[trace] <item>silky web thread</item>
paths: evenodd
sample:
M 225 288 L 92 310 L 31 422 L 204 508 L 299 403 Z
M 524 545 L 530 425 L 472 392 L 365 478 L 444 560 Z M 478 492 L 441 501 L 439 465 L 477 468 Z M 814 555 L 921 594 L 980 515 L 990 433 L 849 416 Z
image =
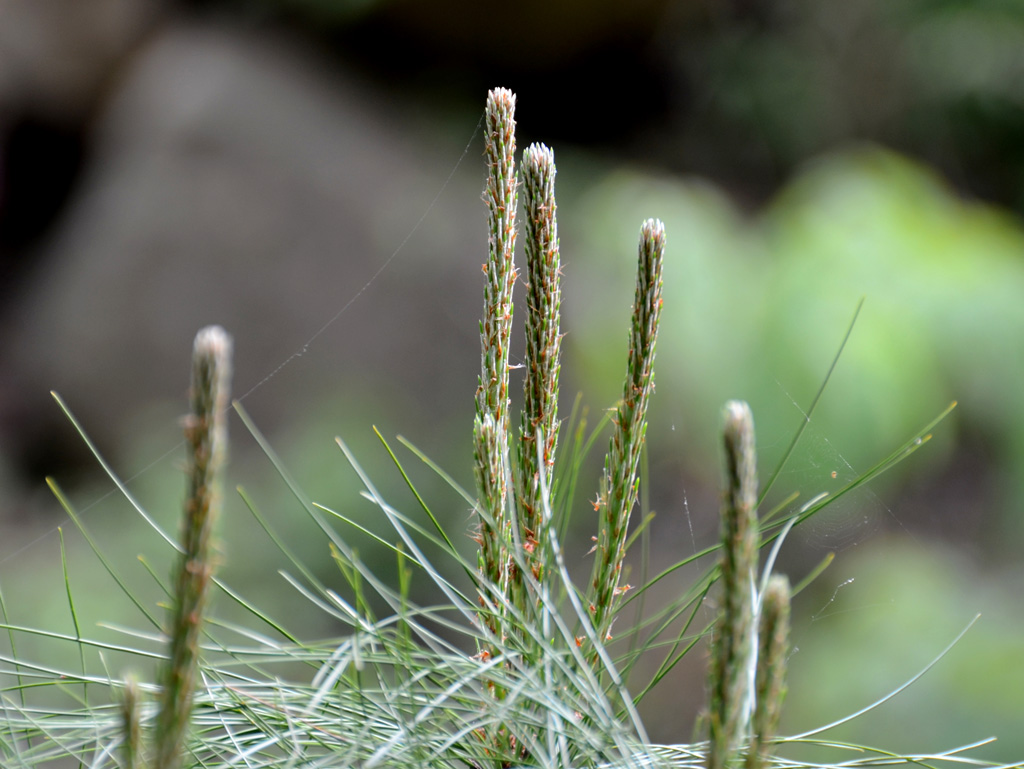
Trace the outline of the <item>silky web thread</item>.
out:
M 905 535 L 917 539 L 891 507 L 882 500 L 871 488 L 861 487 L 855 491 L 853 496 L 829 504 L 837 506 L 831 509 L 827 508 L 803 524 L 804 536 L 814 545 L 842 550 L 855 545 L 874 532 L 883 522 L 877 518 L 882 510 Z M 776 377 L 775 383 L 812 430 L 803 437 L 811 444 L 802 451 L 812 455 L 805 460 L 813 466 L 812 474 L 805 468 L 794 471 L 801 480 L 812 477 L 827 484 L 829 479 L 841 483 L 860 474 L 853 466 L 822 432 L 816 430 L 814 421 Z M 858 503 L 866 509 L 859 515 L 850 509 Z M 800 487 L 802 493 L 811 489 Z

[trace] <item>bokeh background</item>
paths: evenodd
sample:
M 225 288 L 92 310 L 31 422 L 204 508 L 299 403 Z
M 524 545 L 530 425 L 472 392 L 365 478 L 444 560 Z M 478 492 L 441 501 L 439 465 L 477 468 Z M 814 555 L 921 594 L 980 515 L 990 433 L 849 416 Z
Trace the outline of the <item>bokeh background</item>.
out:
M 702 549 L 716 537 L 719 408 L 730 397 L 752 402 L 765 477 L 780 459 L 822 381 L 862 296 L 865 304 L 819 408 L 772 495 L 833 491 L 886 456 L 955 399 L 959 404 L 921 452 L 791 536 L 779 564 L 797 582 L 831 551 L 837 560 L 795 603 L 792 679 L 783 730 L 804 731 L 865 706 L 926 665 L 980 611 L 982 619 L 940 665 L 899 698 L 832 735 L 898 750 L 936 750 L 998 734 L 980 754 L 1004 762 L 1024 757 L 1024 568 L 1024 227 L 1024 5 L 1008 0 L 528 0 L 500 5 L 462 0 L 0 0 L 0 585 L 13 623 L 69 631 L 57 527 L 68 521 L 42 479 L 56 477 L 108 553 L 142 589 L 156 585 L 135 556 L 143 552 L 155 574 L 167 574 L 170 555 L 105 476 L 48 392 L 57 390 L 140 502 L 172 531 L 182 494 L 178 416 L 183 411 L 191 338 L 201 325 L 220 322 L 236 339 L 235 393 L 310 496 L 373 526 L 377 523 L 332 439 L 342 434 L 400 507 L 413 508 L 371 430 L 405 435 L 471 488 L 470 439 L 486 238 L 479 122 L 486 89 L 501 84 L 519 93 L 520 146 L 543 140 L 556 150 L 564 285 L 563 412 L 578 391 L 594 423 L 620 390 L 639 223 L 660 216 L 669 232 L 664 317 L 648 440 L 652 570 Z M 277 561 L 238 498 L 231 495 L 222 531 L 225 577 L 312 636 L 338 631 L 283 583 Z M 310 531 L 254 441 L 235 418 L 231 475 L 327 579 L 333 579 L 325 544 Z M 64 533 L 80 613 L 95 636 L 137 622 L 76 531 Z M 703 652 L 697 651 L 642 710 L 654 738 L 687 741 L 705 696 Z M 429 472 L 415 479 L 471 551 L 469 510 Z M 574 535 L 583 554 L 592 524 L 582 492 Z M 24 638 L 21 653 L 45 657 L 45 644 Z M 686 587 L 691 571 L 664 588 L 666 598 Z

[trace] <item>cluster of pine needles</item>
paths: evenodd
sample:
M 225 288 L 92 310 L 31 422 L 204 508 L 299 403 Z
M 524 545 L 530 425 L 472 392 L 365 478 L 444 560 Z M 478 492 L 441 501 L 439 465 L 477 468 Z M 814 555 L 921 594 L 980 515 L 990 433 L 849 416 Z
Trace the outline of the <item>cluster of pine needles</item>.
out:
M 293 588 L 348 631 L 327 641 L 306 642 L 216 577 L 211 540 L 221 502 L 221 479 L 226 451 L 232 340 L 217 326 L 201 330 L 194 343 L 190 414 L 186 420 L 188 484 L 180 541 L 162 530 L 95 450 L 61 399 L 59 403 L 123 494 L 177 553 L 166 619 L 157 618 L 91 538 L 72 505 L 51 480 L 58 498 L 150 630 L 126 631 L 126 645 L 93 640 L 81 631 L 68 587 L 76 633 L 65 635 L 11 623 L 0 597 L 11 652 L 1 656 L 0 764 L 5 767 L 69 766 L 156 769 L 250 767 L 470 767 L 474 769 L 612 767 L 786 767 L 806 765 L 785 756 L 788 747 L 815 740 L 832 725 L 786 738 L 777 735 L 788 653 L 790 582 L 772 571 L 777 551 L 790 528 L 907 456 L 925 442 L 935 421 L 841 492 L 798 505 L 794 494 L 759 521 L 757 510 L 779 471 L 759 490 L 752 414 L 745 402 L 727 402 L 723 412 L 724 478 L 720 542 L 635 587 L 625 582 L 627 551 L 647 520 L 629 525 L 637 500 L 661 311 L 666 229 L 657 219 L 642 223 L 622 398 L 598 427 L 588 432 L 574 407 L 565 459 L 559 459 L 560 267 L 552 150 L 539 143 L 526 148 L 516 169 L 514 94 L 500 88 L 489 93 L 485 113 L 489 244 L 481 338 L 481 364 L 473 428 L 475 493 L 464 491 L 409 442 L 403 447 L 450 483 L 475 513 L 476 555 L 465 556 L 415 487 L 392 446 L 380 441 L 422 509 L 406 514 L 389 504 L 340 438 L 339 447 L 395 534 L 392 539 L 373 534 L 340 512 L 311 501 L 296 484 L 239 404 L 234 408 L 292 490 L 300 508 L 321 531 L 345 588 L 328 586 L 293 551 L 242 491 L 253 518 L 293 566 L 285 576 Z M 648 738 L 636 706 L 691 650 L 710 638 L 711 657 L 704 733 L 691 743 L 655 745 Z M 569 574 L 561 546 L 584 455 L 609 430 L 608 448 L 593 505 L 597 514 L 591 577 L 581 586 Z M 516 431 L 510 416 L 509 378 L 519 194 L 524 197 L 526 343 L 523 408 Z M 897 755 L 860 746 L 834 745 L 836 766 L 983 764 L 956 750 L 933 755 Z M 629 624 L 623 609 L 700 557 L 715 561 L 679 598 Z M 81 654 L 80 670 L 58 669 L 16 651 L 26 637 L 70 643 Z M 349 527 L 395 554 L 397 579 L 385 579 L 365 564 L 339 531 Z M 86 670 L 85 649 L 159 668 L 151 683 L 127 670 Z M 248 611 L 250 626 L 212 620 L 207 606 L 214 591 Z M 436 605 L 420 606 L 410 599 L 412 579 L 431 579 L 443 599 Z M 642 686 L 626 688 L 640 658 L 658 654 L 655 671 Z M 713 590 L 718 618 L 702 623 Z M 762 544 L 771 546 L 763 568 L 758 562 Z M 437 566 L 426 550 L 451 561 Z

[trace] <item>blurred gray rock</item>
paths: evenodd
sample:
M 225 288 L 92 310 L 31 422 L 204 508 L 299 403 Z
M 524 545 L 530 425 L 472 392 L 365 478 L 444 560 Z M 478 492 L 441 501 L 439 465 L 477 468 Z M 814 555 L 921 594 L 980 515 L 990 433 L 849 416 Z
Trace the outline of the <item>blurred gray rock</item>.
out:
M 287 40 L 177 22 L 166 26 L 132 58 L 97 125 L 92 160 L 69 211 L 43 249 L 42 265 L 13 309 L 2 346 L 4 452 L 15 452 L 34 433 L 77 442 L 47 394 L 52 389 L 61 393 L 101 445 L 116 445 L 131 413 L 155 398 L 184 403 L 191 339 L 200 326 L 219 322 L 234 336 L 237 362 L 234 391 L 265 427 L 330 392 L 398 393 L 411 411 L 432 422 L 470 412 L 478 365 L 476 323 L 482 300 L 480 268 L 486 248 L 479 135 L 448 185 L 444 183 L 473 132 L 473 123 L 461 124 L 455 137 L 425 122 L 410 126 L 415 105 L 388 104 Z
M 158 18 L 164 4 L 161 0 L 0 0 L 0 114 L 28 110 L 57 119 L 76 119 L 91 109 L 100 94 L 116 75 L 125 57 L 129 56 Z

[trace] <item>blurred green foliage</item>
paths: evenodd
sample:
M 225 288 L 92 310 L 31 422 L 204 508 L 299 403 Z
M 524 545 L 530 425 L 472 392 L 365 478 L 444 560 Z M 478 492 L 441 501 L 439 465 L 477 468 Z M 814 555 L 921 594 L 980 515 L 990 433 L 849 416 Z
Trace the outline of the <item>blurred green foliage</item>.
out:
M 803 621 L 793 629 L 794 651 L 790 661 L 790 692 L 784 710 L 784 732 L 790 733 L 823 725 L 873 703 L 910 679 L 936 658 L 979 611 L 980 619 L 945 657 L 916 683 L 876 710 L 838 729 L 833 739 L 900 750 L 940 749 L 998 735 L 998 741 L 978 754 L 995 761 L 1017 761 L 1024 750 L 1024 735 L 1018 725 L 1024 709 L 1024 671 L 1019 662 L 1024 621 L 1017 610 L 1021 575 L 981 573 L 952 548 L 924 547 L 902 538 L 889 540 L 837 564 L 809 594 L 801 597 Z
M 757 218 L 746 218 L 720 193 L 705 183 L 658 179 L 635 173 L 612 172 L 580 203 L 570 226 L 574 247 L 567 248 L 567 287 L 572 287 L 568 342 L 584 363 L 583 382 L 615 382 L 623 357 L 621 322 L 632 298 L 622 288 L 636 233 L 623 222 L 639 222 L 643 211 L 661 217 L 668 231 L 664 325 L 658 353 L 658 389 L 649 437 L 656 453 L 668 436 L 690 450 L 686 460 L 717 478 L 717 413 L 728 397 L 751 401 L 758 424 L 763 475 L 780 455 L 824 377 L 861 296 L 867 300 L 812 425 L 828 456 L 809 457 L 820 466 L 815 488 L 799 488 L 808 496 L 826 488 L 830 472 L 864 471 L 955 399 L 961 405 L 937 431 L 935 445 L 893 475 L 926 465 L 930 484 L 958 474 L 981 474 L 967 483 L 995 482 L 998 492 L 983 503 L 966 491 L 945 501 L 956 508 L 962 524 L 983 532 L 984 544 L 1011 550 L 1024 539 L 1024 528 L 1016 512 L 1024 501 L 1024 484 L 1015 470 L 1024 463 L 1024 400 L 1018 384 L 1024 374 L 1024 302 L 1024 232 L 1016 220 L 994 208 L 958 198 L 933 172 L 893 153 L 862 148 L 824 157 L 808 167 Z M 981 444 L 991 453 L 978 469 L 970 456 Z M 590 402 L 614 399 L 614 392 L 603 392 Z

